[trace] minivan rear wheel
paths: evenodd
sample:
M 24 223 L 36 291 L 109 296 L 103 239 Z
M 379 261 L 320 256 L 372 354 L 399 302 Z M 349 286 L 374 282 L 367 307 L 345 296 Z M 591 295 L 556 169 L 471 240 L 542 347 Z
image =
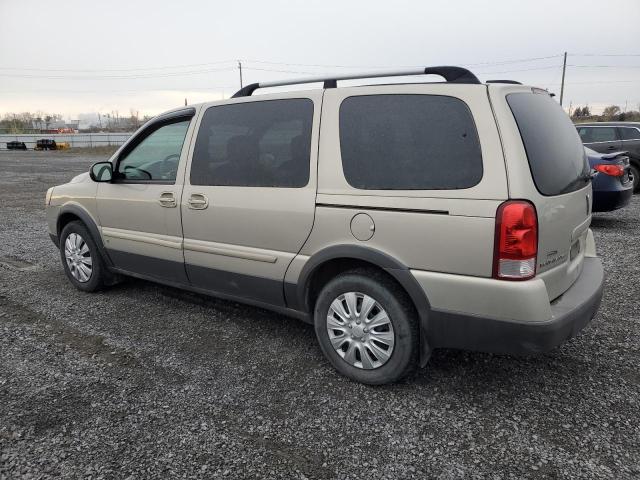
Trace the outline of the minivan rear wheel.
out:
M 419 345 L 418 324 L 413 306 L 403 290 L 384 275 L 374 271 L 355 270 L 341 274 L 329 282 L 319 294 L 314 313 L 315 332 L 323 352 L 335 369 L 352 379 L 365 384 L 383 384 L 396 382 L 412 374 L 418 366 Z

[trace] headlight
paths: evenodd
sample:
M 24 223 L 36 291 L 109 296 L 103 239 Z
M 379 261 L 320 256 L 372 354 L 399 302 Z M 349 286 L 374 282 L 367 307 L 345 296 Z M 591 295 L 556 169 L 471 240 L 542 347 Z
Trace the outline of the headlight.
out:
M 45 206 L 49 206 L 54 188 L 55 187 L 52 187 L 48 189 L 46 195 Z

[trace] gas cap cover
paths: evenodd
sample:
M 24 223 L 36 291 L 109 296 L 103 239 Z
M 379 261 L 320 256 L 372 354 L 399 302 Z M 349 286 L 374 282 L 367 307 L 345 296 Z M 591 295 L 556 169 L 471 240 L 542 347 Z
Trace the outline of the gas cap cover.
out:
M 368 214 L 364 213 L 358 213 L 352 218 L 350 226 L 353 236 L 357 239 L 361 241 L 366 241 L 372 238 L 375 232 L 375 224 L 372 218 Z

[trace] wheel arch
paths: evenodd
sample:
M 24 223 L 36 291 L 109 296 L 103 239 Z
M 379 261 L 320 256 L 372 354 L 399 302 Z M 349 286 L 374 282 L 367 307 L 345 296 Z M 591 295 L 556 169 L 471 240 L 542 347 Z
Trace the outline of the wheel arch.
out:
M 362 267 L 372 268 L 382 272 L 400 286 L 410 299 L 417 313 L 420 324 L 420 347 L 421 353 L 420 364 L 424 366 L 430 355 L 430 347 L 426 335 L 429 315 L 431 308 L 426 294 L 413 275 L 408 267 L 396 259 L 385 253 L 374 248 L 356 245 L 335 245 L 324 249 L 311 256 L 302 269 L 295 289 L 284 289 L 288 305 L 307 313 L 312 320 L 315 301 L 320 290 L 325 283 L 336 275 L 353 268 Z
M 83 223 L 88 230 L 96 244 L 100 254 L 105 262 L 109 267 L 114 266 L 109 256 L 103 243 L 101 234 L 97 225 L 92 216 L 83 208 L 77 205 L 72 204 L 61 207 L 56 223 L 56 232 L 59 240 L 63 229 L 69 223 L 73 221 L 79 221 Z

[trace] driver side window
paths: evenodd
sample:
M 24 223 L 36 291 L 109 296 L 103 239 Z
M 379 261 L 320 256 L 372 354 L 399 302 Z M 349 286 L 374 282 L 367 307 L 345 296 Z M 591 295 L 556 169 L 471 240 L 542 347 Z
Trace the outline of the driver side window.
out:
M 164 125 L 154 130 L 141 141 L 118 162 L 117 173 L 117 180 L 134 181 L 171 183 L 175 182 L 181 152 L 190 120 L 183 120 Z

